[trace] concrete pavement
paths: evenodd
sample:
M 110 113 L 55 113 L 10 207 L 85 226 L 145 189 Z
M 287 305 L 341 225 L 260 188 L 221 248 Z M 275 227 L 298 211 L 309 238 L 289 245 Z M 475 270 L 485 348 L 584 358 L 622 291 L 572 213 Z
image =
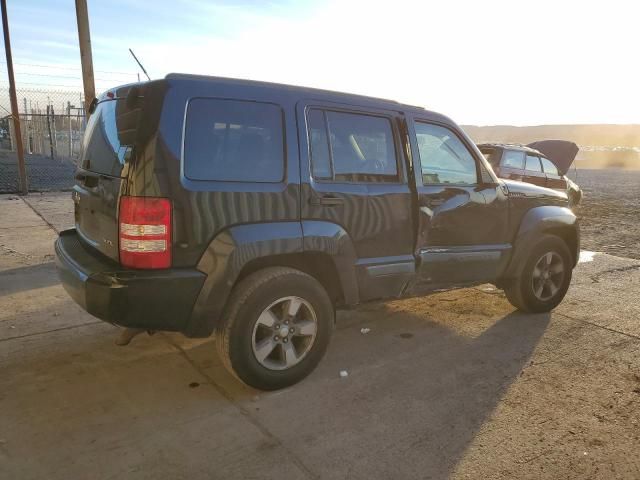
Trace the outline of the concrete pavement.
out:
M 210 339 L 190 340 L 171 333 L 136 337 L 128 348 L 114 345 L 118 330 L 93 318 L 72 303 L 58 283 L 52 261 L 52 243 L 57 231 L 73 223 L 69 193 L 0 198 L 0 478 L 40 479 L 111 478 L 153 479 L 338 478 L 640 478 L 640 301 L 640 262 L 602 254 L 578 266 L 568 297 L 552 315 L 524 315 L 514 312 L 500 291 L 487 286 L 437 294 L 429 297 L 364 306 L 357 311 L 341 312 L 329 351 L 317 370 L 302 383 L 280 392 L 264 393 L 244 387 L 224 371 Z

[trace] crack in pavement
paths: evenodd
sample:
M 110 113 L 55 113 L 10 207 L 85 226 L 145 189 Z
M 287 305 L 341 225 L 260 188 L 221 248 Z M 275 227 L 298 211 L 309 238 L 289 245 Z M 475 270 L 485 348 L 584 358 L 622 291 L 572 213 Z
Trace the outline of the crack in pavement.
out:
M 26 198 L 21 196 L 20 198 L 30 209 L 48 225 L 54 232 L 58 234 L 60 233 L 58 229 L 43 216 Z
M 605 270 L 589 276 L 593 283 L 599 283 L 601 277 L 609 273 L 624 272 L 633 270 L 640 269 L 640 263 L 632 265 Z
M 100 321 L 96 321 L 94 322 L 90 322 L 78 325 L 72 325 L 51 330 L 40 332 L 36 332 L 28 334 L 17 336 L 4 338 L 0 338 L 0 343 L 12 340 L 27 338 L 40 335 L 45 335 L 50 333 L 54 333 L 60 331 L 68 330 L 81 327 L 99 324 L 103 324 L 106 322 Z
M 228 401 L 253 425 L 264 435 L 269 439 L 275 442 L 278 446 L 286 451 L 291 451 L 284 446 L 283 442 L 266 427 L 256 418 L 252 415 L 250 411 L 237 402 L 222 386 L 217 383 L 213 377 L 197 365 L 195 361 L 191 359 L 185 350 L 179 345 L 174 342 L 163 332 L 159 332 L 159 335 L 183 357 L 191 366 L 191 367 L 203 377 L 207 379 L 214 389 Z M 318 479 L 319 476 L 310 470 L 293 452 L 290 457 L 295 466 L 302 471 L 302 473 L 310 479 Z
M 569 315 L 562 313 L 558 312 L 554 312 L 554 314 L 564 317 L 570 320 L 586 324 L 614 333 L 620 334 L 625 336 L 636 340 L 640 340 L 640 335 L 637 335 L 625 332 L 608 327 L 601 325 L 582 319 L 573 317 Z
M 590 325 L 613 333 L 617 333 L 624 336 L 638 340 L 640 340 L 640 335 L 637 335 L 625 332 L 601 325 L 580 318 L 576 318 L 566 314 L 555 311 L 551 311 L 554 315 L 558 315 L 570 320 Z M 640 269 L 640 265 L 634 265 L 633 268 L 623 267 L 619 269 L 612 269 L 612 271 L 624 271 L 631 270 L 636 268 Z M 484 291 L 477 287 L 472 287 L 476 290 L 490 296 L 495 296 L 494 293 Z M 607 273 L 607 271 L 601 273 Z

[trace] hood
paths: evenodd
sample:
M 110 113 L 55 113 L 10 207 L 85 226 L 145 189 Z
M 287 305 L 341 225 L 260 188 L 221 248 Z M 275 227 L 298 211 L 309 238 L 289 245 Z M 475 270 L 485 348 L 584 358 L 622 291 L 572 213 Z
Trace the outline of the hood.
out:
M 552 189 L 514 180 L 500 179 L 500 180 L 507 188 L 509 192 L 509 197 L 514 198 L 520 198 L 524 199 L 535 200 L 542 204 L 558 205 L 565 206 L 568 197 L 566 193 Z
M 556 165 L 561 175 L 565 175 L 574 161 L 579 149 L 579 148 L 574 142 L 562 140 L 541 140 L 526 145 L 542 153 Z

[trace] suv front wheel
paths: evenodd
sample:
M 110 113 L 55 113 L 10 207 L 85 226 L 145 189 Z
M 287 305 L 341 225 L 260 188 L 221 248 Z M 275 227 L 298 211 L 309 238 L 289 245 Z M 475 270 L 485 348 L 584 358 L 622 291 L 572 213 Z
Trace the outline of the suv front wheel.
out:
M 238 378 L 250 386 L 264 390 L 275 390 L 295 384 L 313 371 L 326 351 L 334 324 L 334 310 L 332 302 L 322 285 L 310 275 L 294 269 L 282 267 L 272 267 L 253 273 L 237 284 L 233 291 L 223 320 L 216 331 L 216 342 L 219 353 L 227 369 Z
M 520 277 L 514 279 L 504 290 L 509 302 L 521 311 L 534 313 L 549 312 L 562 301 L 568 289 L 572 275 L 572 265 L 571 256 L 567 246 L 561 238 L 551 235 L 545 235 L 532 248 Z

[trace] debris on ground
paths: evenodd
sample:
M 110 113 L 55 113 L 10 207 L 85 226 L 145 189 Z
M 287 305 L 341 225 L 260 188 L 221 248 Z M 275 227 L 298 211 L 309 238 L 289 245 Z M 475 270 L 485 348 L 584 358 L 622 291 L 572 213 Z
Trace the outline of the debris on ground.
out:
M 585 250 L 581 250 L 579 256 L 578 264 L 579 263 L 586 263 L 594 261 L 594 257 L 598 252 L 589 251 Z
M 360 329 L 361 334 L 367 334 L 372 330 L 369 328 L 365 327 Z
M 348 371 L 344 370 L 343 370 L 341 371 L 340 372 L 340 377 L 345 378 L 349 376 Z

